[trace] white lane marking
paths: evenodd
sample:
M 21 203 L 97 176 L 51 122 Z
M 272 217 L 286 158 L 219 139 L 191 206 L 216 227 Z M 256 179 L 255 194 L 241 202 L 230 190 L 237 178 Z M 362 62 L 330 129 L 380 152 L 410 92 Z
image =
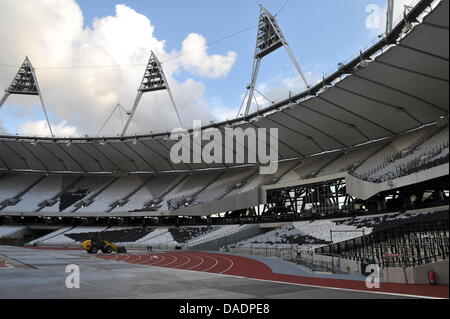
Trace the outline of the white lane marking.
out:
M 139 265 L 143 265 L 145 263 L 153 259 L 153 255 L 143 255 L 149 257 L 149 258 L 143 260 L 138 263 Z
M 231 261 L 231 264 L 228 268 L 221 272 L 219 273 L 222 274 L 223 274 L 230 270 L 232 267 L 233 269 L 234 263 L 234 262 L 228 258 L 223 256 L 219 256 L 221 257 L 228 260 L 230 263 Z
M 116 260 L 117 257 L 121 255 L 115 254 L 117 255 L 112 256 L 114 257 L 108 260 Z
M 161 260 L 155 263 L 150 264 L 150 266 L 154 266 L 160 263 L 161 263 L 166 259 L 164 255 L 162 254 L 158 255 L 156 255 L 157 259 L 161 258 Z
M 135 260 L 134 260 L 130 262 L 134 264 L 143 257 L 143 255 L 138 255 L 138 258 Z
M 217 266 L 219 261 L 215 257 L 209 256 L 207 256 L 207 257 L 212 259 L 216 261 L 214 265 L 210 267 L 205 270 L 203 270 L 203 272 L 207 272 L 208 270 L 212 269 L 216 266 Z
M 178 260 L 178 257 L 175 255 L 168 255 L 168 256 L 176 258 L 173 260 L 173 261 L 167 264 L 164 264 L 158 266 L 160 267 L 166 267 L 174 263 Z
M 348 291 L 362 293 L 366 293 L 375 294 L 396 296 L 403 297 L 420 298 L 425 299 L 448 299 L 443 297 L 434 297 L 421 295 L 407 294 L 379 291 L 371 291 L 360 289 L 362 290 L 355 289 L 334 287 L 322 286 L 318 285 L 304 284 L 281 281 L 262 279 L 253 278 L 235 275 L 230 275 L 222 273 L 209 273 L 207 274 L 218 276 L 235 278 L 252 280 L 257 281 L 275 283 L 287 285 L 293 285 L 297 286 L 317 288 L 322 289 L 335 290 Z M 190 258 L 184 255 L 180 255 L 187 258 L 188 262 L 181 265 L 171 269 L 176 269 L 181 271 L 198 272 L 198 271 L 179 269 L 177 268 L 190 262 Z M 217 266 L 218 262 L 217 258 L 210 256 L 206 256 L 217 261 L 212 267 L 211 267 L 201 272 L 205 272 Z M 116 255 L 115 257 L 122 256 L 120 255 Z M 151 259 L 154 257 L 150 255 Z M 163 256 L 160 257 L 164 258 Z
M 267 282 L 283 284 L 300 286 L 317 288 L 335 290 L 349 291 L 363 293 L 367 293 L 387 295 L 406 297 L 420 298 L 429 299 L 446 299 L 448 298 L 438 297 L 425 296 L 419 295 L 405 294 L 388 292 L 378 291 L 361 290 L 348 288 L 331 287 L 325 286 L 306 284 L 293 283 L 289 282 L 270 280 L 236 276 L 232 275 L 228 275 L 222 274 L 222 276 L 227 276 L 232 277 L 243 278 L 251 280 Z
M 192 270 L 192 269 L 197 267 L 203 264 L 204 263 L 204 259 L 203 258 L 199 256 L 194 256 L 200 259 L 201 260 L 200 264 L 198 264 L 190 268 L 186 269 L 187 270 Z
M 185 257 L 186 257 L 188 261 L 178 266 L 173 268 L 174 269 L 179 269 L 179 267 L 181 267 L 185 265 L 190 263 L 191 260 L 190 257 L 189 257 L 185 255 L 179 255 Z
M 128 255 L 122 260 L 118 260 L 121 262 L 125 262 L 133 255 Z

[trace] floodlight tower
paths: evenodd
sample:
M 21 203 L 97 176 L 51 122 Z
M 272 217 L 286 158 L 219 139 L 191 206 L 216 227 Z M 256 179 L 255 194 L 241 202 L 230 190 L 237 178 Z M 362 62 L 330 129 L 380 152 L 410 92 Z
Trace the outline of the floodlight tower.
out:
M 261 62 L 263 58 L 279 48 L 284 47 L 298 72 L 308 88 L 310 87 L 302 70 L 294 55 L 275 18 L 270 12 L 261 5 L 260 6 L 260 13 L 256 44 L 251 82 L 247 89 L 248 98 L 245 112 L 245 116 L 248 116 L 252 102 L 254 94 L 256 82 L 258 75 Z
M 19 95 L 28 95 L 39 96 L 42 108 L 45 115 L 48 126 L 52 137 L 54 136 L 50 123 L 42 95 L 38 83 L 35 71 L 28 57 L 26 57 L 14 79 L 6 90 L 0 102 L 0 109 L 7 100 L 9 96 L 14 94 Z
M 161 64 L 157 58 L 153 51 L 152 52 L 147 66 L 140 86 L 131 112 L 122 134 L 122 138 L 126 135 L 127 131 L 136 111 L 142 97 L 144 93 L 165 90 L 167 91 L 170 98 L 173 106 L 175 110 L 178 120 L 183 129 L 183 125 L 172 94 L 170 89 Z
M 390 33 L 392 31 L 394 22 L 394 7 L 395 3 L 393 2 L 396 0 L 388 0 L 387 7 L 386 26 L 386 35 Z

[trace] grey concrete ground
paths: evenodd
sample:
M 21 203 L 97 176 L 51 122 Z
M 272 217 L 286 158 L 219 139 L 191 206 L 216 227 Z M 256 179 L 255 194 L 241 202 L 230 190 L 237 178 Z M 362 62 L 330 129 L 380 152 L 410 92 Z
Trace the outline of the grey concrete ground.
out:
M 15 260 L 17 267 L 12 269 L 0 269 L 0 298 L 52 299 L 57 298 L 108 298 L 119 299 L 123 298 L 150 299 L 295 299 L 314 298 L 325 299 L 333 298 L 352 299 L 387 298 L 405 298 L 396 296 L 301 286 L 260 281 L 249 279 L 197 272 L 161 268 L 106 261 L 89 255 L 82 251 L 55 251 L 33 250 L 15 247 L 0 246 L 0 254 Z M 65 267 L 70 264 L 80 265 L 80 289 L 68 289 L 65 284 L 68 274 Z M 26 264 L 20 267 L 20 263 Z

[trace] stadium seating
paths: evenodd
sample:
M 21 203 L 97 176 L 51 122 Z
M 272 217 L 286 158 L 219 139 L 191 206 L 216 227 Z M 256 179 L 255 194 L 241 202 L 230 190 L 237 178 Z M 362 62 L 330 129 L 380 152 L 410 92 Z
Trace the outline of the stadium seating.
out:
M 375 231 L 386 228 L 396 226 L 402 223 L 413 221 L 417 218 L 426 215 L 434 214 L 436 213 L 427 211 L 423 213 L 405 214 L 396 213 L 377 216 L 365 216 L 349 219 L 320 220 L 316 221 L 295 222 L 291 224 L 277 228 L 271 231 L 237 243 L 232 248 L 255 248 L 259 249 L 264 248 L 268 249 L 273 248 L 281 249 L 294 247 L 299 250 L 313 251 L 317 248 L 325 246 L 333 243 L 337 243 L 360 237 L 364 235 L 368 235 Z
M 240 232 L 244 232 L 254 225 L 228 225 L 224 226 L 195 226 L 173 227 L 159 227 L 155 228 L 139 227 L 65 227 L 32 241 L 26 245 L 31 246 L 78 246 L 85 240 L 89 239 L 97 232 L 101 232 L 103 238 L 126 247 L 144 249 L 148 247 L 173 249 L 177 247 L 193 247 L 226 237 L 233 238 L 234 235 Z M 15 230 L 26 228 L 22 226 L 0 226 L 0 234 Z
M 433 131 L 428 135 L 422 136 L 422 139 L 417 140 L 406 148 L 388 156 L 379 165 L 364 173 L 356 173 L 356 176 L 369 181 L 375 182 L 379 182 L 411 174 L 415 171 L 419 170 L 422 165 L 438 160 L 442 158 L 448 157 L 449 135 L 448 126 L 437 131 Z
M 28 187 L 37 181 L 42 177 L 38 175 L 16 174 L 8 174 L 2 178 L 0 182 L 2 187 L 0 193 L 0 203 L 8 199 L 12 198 L 16 196 L 22 192 Z
M 245 232 L 249 228 L 254 227 L 251 225 L 227 225 L 225 226 L 217 227 L 213 230 L 204 234 L 204 235 L 194 238 L 187 242 L 187 246 L 192 247 L 196 246 L 226 237 L 233 238 L 234 235 L 240 232 Z
M 325 179 L 334 174 L 347 172 L 361 179 L 377 183 L 407 175 L 448 162 L 449 147 L 448 124 L 444 124 L 415 130 L 390 140 L 384 140 L 354 148 L 347 151 L 319 155 L 298 160 L 280 162 L 278 172 L 273 175 L 260 175 L 255 168 L 244 168 L 222 172 L 221 171 L 171 174 L 164 174 L 153 176 L 65 176 L 57 175 L 53 176 L 18 174 L 3 174 L 0 180 L 0 207 L 1 213 L 61 213 L 68 215 L 74 212 L 81 213 L 94 213 L 104 217 L 111 213 L 142 212 L 173 212 L 181 208 L 194 207 L 237 196 L 241 196 L 259 189 L 263 186 L 281 183 L 293 183 L 316 177 Z
M 56 176 L 48 176 L 41 181 L 25 194 L 21 198 L 20 202 L 10 208 L 10 210 L 14 212 L 27 211 L 35 211 L 43 200 L 42 196 L 44 194 L 50 198 L 59 193 L 61 188 L 62 180 L 62 175 Z
M 26 229 L 26 227 L 24 226 L 9 226 L 3 225 L 5 226 L 0 226 L 0 238 L 7 238 Z
M 46 241 L 57 236 L 66 232 L 67 232 L 73 228 L 74 227 L 63 227 L 46 235 L 42 237 L 36 239 L 28 243 L 27 242 L 27 246 L 37 246 Z
M 79 242 L 66 235 L 75 234 L 100 232 L 106 229 L 106 227 L 75 227 L 69 229 L 65 231 L 59 230 L 48 235 L 43 239 L 39 239 L 34 242 L 40 246 L 78 246 Z
M 95 210 L 100 212 L 104 212 L 108 210 L 115 201 L 122 196 L 129 193 L 135 189 L 136 185 L 139 185 L 142 181 L 140 177 L 136 176 L 129 177 L 124 177 L 120 178 L 115 181 L 108 187 L 98 195 L 97 199 L 88 207 L 83 207 L 79 209 L 79 212 L 83 212 L 85 210 Z

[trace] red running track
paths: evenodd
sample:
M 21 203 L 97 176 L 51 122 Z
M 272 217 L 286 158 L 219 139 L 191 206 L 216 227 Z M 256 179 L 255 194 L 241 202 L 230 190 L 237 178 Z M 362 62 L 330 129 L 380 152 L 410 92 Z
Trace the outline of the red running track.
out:
M 244 277 L 253 279 L 319 287 L 370 292 L 441 298 L 449 298 L 448 286 L 412 285 L 385 283 L 380 283 L 380 289 L 368 289 L 363 281 L 298 276 L 292 275 L 274 273 L 268 265 L 253 259 L 239 256 L 200 252 L 168 252 L 140 255 L 129 255 L 125 254 L 109 255 L 100 256 L 101 259 L 140 265 L 177 269 Z

